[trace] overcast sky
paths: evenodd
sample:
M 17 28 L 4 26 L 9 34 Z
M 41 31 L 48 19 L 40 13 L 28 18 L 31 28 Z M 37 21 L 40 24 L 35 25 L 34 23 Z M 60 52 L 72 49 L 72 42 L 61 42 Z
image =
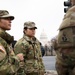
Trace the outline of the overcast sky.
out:
M 67 0 L 0 0 L 0 9 L 7 10 L 11 13 L 10 14 L 15 16 L 15 18 L 12 22 L 12 29 L 8 32 L 12 35 L 14 35 L 15 39 L 16 40 L 17 40 L 23 36 L 23 28 L 24 22 L 29 21 L 33 21 L 37 24 L 35 25 L 39 28 L 36 30 L 36 37 L 39 39 L 42 32 L 44 29 L 44 31 L 46 34 L 49 40 L 53 37 L 57 35 L 58 31 L 57 31 L 60 24 L 61 24 L 64 14 L 64 7 L 63 2 Z

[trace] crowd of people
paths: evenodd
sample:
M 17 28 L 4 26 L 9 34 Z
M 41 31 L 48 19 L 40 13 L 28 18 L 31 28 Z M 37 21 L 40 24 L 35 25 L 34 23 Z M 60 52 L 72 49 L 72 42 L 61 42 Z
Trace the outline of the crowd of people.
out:
M 9 34 L 5 31 L 10 30 L 11 30 L 11 25 L 12 19 L 13 21 L 15 17 L 9 14 L 10 13 L 6 10 L 0 10 L 0 75 L 44 75 L 45 71 L 45 67 L 42 60 L 41 47 L 39 40 L 35 37 L 35 32 L 37 28 L 35 23 L 30 21 L 24 23 L 23 33 L 24 33 L 23 37 L 16 42 L 16 40 L 14 43 L 13 40 L 14 42 L 14 37 Z M 15 43 L 15 47 L 14 45 Z M 13 45 L 12 43 L 13 42 Z
M 11 30 L 11 23 L 15 18 L 14 16 L 10 15 L 8 11 L 6 10 L 0 10 L 0 75 L 45 75 L 45 68 L 42 57 L 46 54 L 45 50 L 40 42 L 35 36 L 37 27 L 35 23 L 35 22 L 30 21 L 24 22 L 23 33 L 23 37 L 16 41 L 14 41 L 14 37 L 10 35 L 10 34 L 5 31 L 10 30 Z M 59 28 L 59 32 L 56 38 L 53 42 L 54 49 L 56 53 L 56 65 L 55 63 L 56 70 L 58 74 L 59 75 L 75 75 L 75 6 L 72 7 L 68 10 L 64 16 L 63 20 Z

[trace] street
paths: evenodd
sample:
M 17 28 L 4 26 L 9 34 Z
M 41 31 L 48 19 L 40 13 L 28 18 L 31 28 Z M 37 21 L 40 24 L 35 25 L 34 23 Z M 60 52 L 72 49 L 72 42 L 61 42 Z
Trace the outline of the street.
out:
M 45 67 L 46 70 L 55 70 L 55 56 L 45 56 L 44 55 L 43 60 Z
M 46 72 L 45 75 L 57 75 L 57 73 L 55 69 L 55 56 L 45 56 L 44 55 L 43 60 L 45 67 Z

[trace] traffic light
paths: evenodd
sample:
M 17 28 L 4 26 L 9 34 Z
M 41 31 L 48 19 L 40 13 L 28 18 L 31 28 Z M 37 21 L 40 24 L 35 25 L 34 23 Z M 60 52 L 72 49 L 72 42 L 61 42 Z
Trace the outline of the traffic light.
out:
M 64 6 L 66 6 L 66 8 L 64 8 L 64 13 L 66 13 L 68 9 L 72 6 L 71 1 L 72 0 L 67 0 L 69 1 L 64 1 Z

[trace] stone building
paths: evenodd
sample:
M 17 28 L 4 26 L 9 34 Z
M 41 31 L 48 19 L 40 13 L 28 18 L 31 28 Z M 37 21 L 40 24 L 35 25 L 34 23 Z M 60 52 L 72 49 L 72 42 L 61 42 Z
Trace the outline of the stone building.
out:
M 55 50 L 54 52 L 53 47 L 51 43 L 53 42 L 49 41 L 47 36 L 44 30 L 43 30 L 40 36 L 40 41 L 45 49 L 45 54 L 46 56 L 55 55 Z

